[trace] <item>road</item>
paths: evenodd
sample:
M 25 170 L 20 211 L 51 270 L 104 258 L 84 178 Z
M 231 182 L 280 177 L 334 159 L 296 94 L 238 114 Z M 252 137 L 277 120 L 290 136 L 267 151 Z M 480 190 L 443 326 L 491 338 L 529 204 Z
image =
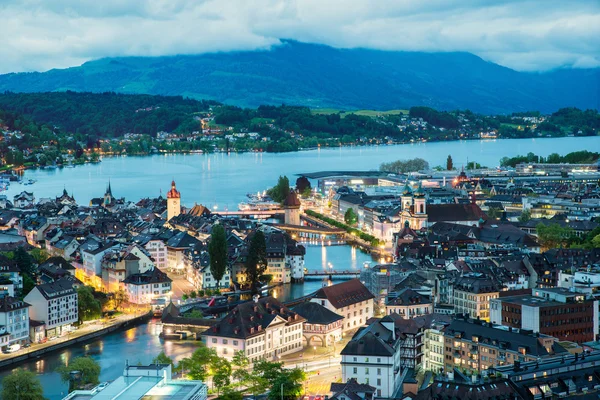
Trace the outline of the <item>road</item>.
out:
M 32 343 L 30 347 L 26 348 L 21 348 L 19 351 L 7 354 L 3 353 L 0 353 L 0 361 L 3 361 L 12 358 L 24 355 L 28 353 L 40 350 L 67 341 L 72 340 L 107 327 L 116 324 L 135 318 L 143 314 L 144 313 L 139 311 L 134 314 L 121 314 L 112 319 L 108 320 L 103 319 L 90 322 L 86 322 L 76 330 L 68 333 L 68 334 L 53 340 L 50 340 L 45 343 Z
M 185 275 L 175 274 L 170 272 L 166 274 L 172 281 L 171 285 L 173 294 L 172 296 L 173 300 L 180 300 L 183 294 L 191 291 L 195 289 L 191 283 L 185 279 Z

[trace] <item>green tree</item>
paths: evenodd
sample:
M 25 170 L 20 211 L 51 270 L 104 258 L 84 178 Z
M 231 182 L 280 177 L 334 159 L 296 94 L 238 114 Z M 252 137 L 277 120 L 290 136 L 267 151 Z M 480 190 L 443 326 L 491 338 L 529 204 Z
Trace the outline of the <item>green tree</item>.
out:
M 353 209 L 354 208 L 348 208 L 344 216 L 344 220 L 346 223 L 347 224 L 353 226 L 357 224 L 358 219 L 356 214 Z
M 291 400 L 294 399 L 298 399 L 301 395 L 303 391 L 303 383 L 306 378 L 304 371 L 298 368 L 292 369 L 282 369 L 272 384 L 268 397 L 269 400 L 278 400 L 282 398 Z
M 226 233 L 224 227 L 220 224 L 215 224 L 212 230 L 210 240 L 208 246 L 208 250 L 210 261 L 210 269 L 211 273 L 217 282 L 217 288 L 227 269 L 228 260 L 227 241 Z
M 591 243 L 593 248 L 600 248 L 600 234 L 598 234 L 592 239 Z
M 191 318 L 200 319 L 204 318 L 204 317 L 203 313 L 200 310 L 194 309 L 193 309 L 185 314 L 185 315 L 187 318 Z
M 453 163 L 453 159 L 452 159 L 451 155 L 448 155 L 447 159 L 446 170 L 450 171 L 454 169 Z
M 219 400 L 242 400 L 243 396 L 241 392 L 233 390 L 230 386 L 227 386 L 223 388 L 223 393 L 219 396 Z
M 48 252 L 44 249 L 35 248 L 30 251 L 30 255 L 31 255 L 33 259 L 38 265 L 44 263 L 49 257 Z
M 491 207 L 486 211 L 486 214 L 492 219 L 499 219 L 502 214 L 502 210 L 503 211 L 501 208 Z
M 14 260 L 21 271 L 23 273 L 29 274 L 30 276 L 34 276 L 35 273 L 33 257 L 22 247 L 18 247 L 14 252 L 13 260 Z
M 100 302 L 94 296 L 94 288 L 87 286 L 81 286 L 77 289 L 78 297 L 78 310 L 79 318 L 80 322 L 97 319 L 101 316 L 101 312 L 102 310 Z
M 520 223 L 525 223 L 531 220 L 531 211 L 527 209 L 521 213 L 521 214 L 518 219 Z
M 212 383 L 213 381 L 213 390 L 216 384 L 218 395 L 221 388 L 230 384 L 230 379 L 232 372 L 232 368 L 230 362 L 224 358 L 218 357 L 213 357 L 210 368 L 213 376 Z
M 58 368 L 57 371 L 60 375 L 63 382 L 69 382 L 71 387 L 71 372 L 78 371 L 81 377 L 69 391 L 75 390 L 88 384 L 99 384 L 99 377 L 101 370 L 99 363 L 90 357 L 77 357 L 71 361 L 68 365 L 64 365 Z
M 114 299 L 115 307 L 118 311 L 122 306 L 123 304 L 128 302 L 129 301 L 129 297 L 127 293 L 123 288 L 119 288 L 119 290 L 118 291 L 114 293 Z
M 25 369 L 17 368 L 12 371 L 11 374 L 4 377 L 1 382 L 2 389 L 0 393 L 0 398 L 4 399 L 25 400 L 44 400 L 43 391 L 40 381 L 34 373 Z
M 280 176 L 276 185 L 272 188 L 267 191 L 270 197 L 275 201 L 280 203 L 284 201 L 288 194 L 290 190 L 289 180 L 287 176 Z
M 164 351 L 160 353 L 152 360 L 152 363 L 159 364 L 168 364 L 172 366 L 174 365 L 174 364 L 173 360 L 164 353 Z
M 203 346 L 194 351 L 191 357 L 183 359 L 180 364 L 188 373 L 186 374 L 193 380 L 197 380 L 206 381 L 210 374 L 209 369 L 214 362 L 214 360 L 217 356 L 215 349 L 210 349 Z
M 263 231 L 257 230 L 251 238 L 248 254 L 245 265 L 247 278 L 251 285 L 253 290 L 256 290 L 256 286 L 259 281 L 259 277 L 266 271 L 268 260 L 267 262 L 266 247 L 266 241 Z
M 249 363 L 249 359 L 248 358 L 243 350 L 240 350 L 235 352 L 233 357 L 232 360 L 232 365 L 238 368 L 244 368 L 248 367 Z
M 546 225 L 541 223 L 536 226 L 538 240 L 543 248 L 548 249 L 561 247 L 566 247 L 569 241 L 574 236 L 572 228 L 564 227 L 564 228 L 558 224 L 554 223 Z
M 386 172 L 390 172 L 399 174 L 429 169 L 429 163 L 425 160 L 421 158 L 414 158 L 416 159 L 402 160 L 398 160 L 393 162 L 387 163 L 382 163 L 380 166 L 380 170 Z
M 296 189 L 299 193 L 303 193 L 307 189 L 311 189 L 311 183 L 306 177 L 302 176 L 296 179 Z
M 22 297 L 24 297 L 36 286 L 36 282 L 33 279 L 29 274 L 23 274 L 23 282 Z

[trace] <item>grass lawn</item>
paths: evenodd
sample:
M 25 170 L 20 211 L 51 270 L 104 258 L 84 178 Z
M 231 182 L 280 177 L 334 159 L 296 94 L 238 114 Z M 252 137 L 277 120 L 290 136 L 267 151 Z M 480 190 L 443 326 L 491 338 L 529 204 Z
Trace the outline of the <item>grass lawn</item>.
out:
M 384 111 L 372 110 L 344 110 L 329 108 L 321 108 L 317 109 L 311 109 L 312 114 L 332 114 L 341 113 L 342 118 L 346 115 L 350 114 L 354 114 L 364 116 L 368 116 L 373 117 L 381 115 L 391 115 L 408 114 L 409 110 L 402 110 L 400 109 Z

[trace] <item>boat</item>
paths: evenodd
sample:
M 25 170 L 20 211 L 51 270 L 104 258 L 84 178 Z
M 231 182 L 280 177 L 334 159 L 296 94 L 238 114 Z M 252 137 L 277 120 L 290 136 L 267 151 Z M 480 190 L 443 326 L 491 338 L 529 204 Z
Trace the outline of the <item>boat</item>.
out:
M 280 204 L 272 200 L 272 198 L 266 194 L 266 190 L 262 193 L 258 192 L 257 194 L 246 194 L 249 200 L 238 204 L 238 210 L 243 211 L 266 211 L 273 210 L 281 208 Z

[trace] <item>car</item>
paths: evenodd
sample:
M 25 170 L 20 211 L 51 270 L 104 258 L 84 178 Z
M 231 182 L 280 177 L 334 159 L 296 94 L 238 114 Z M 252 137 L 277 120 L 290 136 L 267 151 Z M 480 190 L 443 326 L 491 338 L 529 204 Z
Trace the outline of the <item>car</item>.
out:
M 28 348 L 32 345 L 29 343 L 27 343 L 23 345 L 24 348 Z
M 104 382 L 100 383 L 97 387 L 98 390 L 100 391 L 106 388 L 109 384 L 108 382 Z

